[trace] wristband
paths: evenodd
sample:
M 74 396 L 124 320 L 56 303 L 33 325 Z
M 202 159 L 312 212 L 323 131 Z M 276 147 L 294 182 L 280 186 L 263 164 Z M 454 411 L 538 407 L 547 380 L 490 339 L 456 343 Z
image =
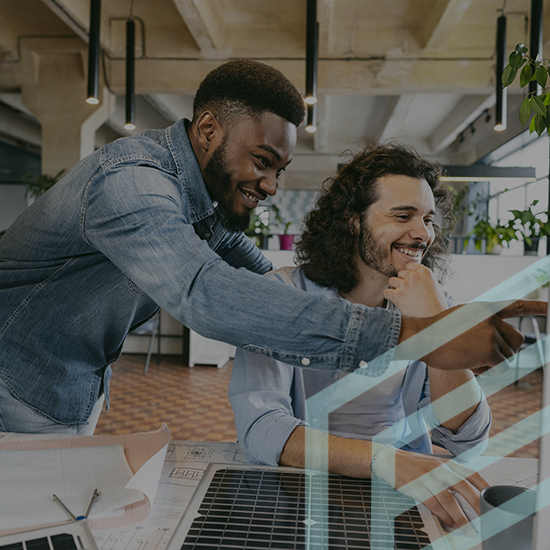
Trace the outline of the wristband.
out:
M 371 475 L 372 479 L 376 478 L 380 477 L 376 474 L 375 463 L 376 460 L 380 454 L 389 448 L 393 448 L 393 446 L 389 443 L 382 445 L 372 456 L 370 465 L 371 471 Z

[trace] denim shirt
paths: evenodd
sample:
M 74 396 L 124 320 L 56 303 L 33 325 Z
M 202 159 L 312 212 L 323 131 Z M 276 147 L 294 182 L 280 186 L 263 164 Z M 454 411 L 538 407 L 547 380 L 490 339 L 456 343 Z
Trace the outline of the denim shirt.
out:
M 21 215 L 0 240 L 0 376 L 13 395 L 40 413 L 62 424 L 85 423 L 103 386 L 108 404 L 110 365 L 118 358 L 127 333 L 147 321 L 160 307 L 188 327 L 202 335 L 263 354 L 292 365 L 348 371 L 356 369 L 362 360 L 370 363 L 361 373 L 377 377 L 386 370 L 400 331 L 399 313 L 371 309 L 340 300 L 311 295 L 257 275 L 267 272 L 272 266 L 244 234 L 226 231 L 218 219 L 187 134 L 188 121 L 182 120 L 164 130 L 152 130 L 110 143 L 76 164 L 67 175 Z

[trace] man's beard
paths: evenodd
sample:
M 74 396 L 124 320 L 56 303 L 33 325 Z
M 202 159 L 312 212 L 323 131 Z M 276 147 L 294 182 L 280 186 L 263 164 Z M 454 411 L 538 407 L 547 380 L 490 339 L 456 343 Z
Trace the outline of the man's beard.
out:
M 359 253 L 362 260 L 368 266 L 389 278 L 398 276 L 398 270 L 391 257 L 391 248 L 388 254 L 386 247 L 377 242 L 369 226 L 366 218 L 361 221 L 359 240 Z M 405 245 L 411 248 L 426 249 L 425 244 L 410 243 Z M 400 243 L 392 243 L 397 246 Z
M 230 231 L 245 231 L 248 227 L 250 223 L 250 212 L 239 214 L 235 212 L 233 205 L 235 197 L 231 201 L 232 189 L 231 176 L 227 170 L 225 155 L 226 143 L 225 138 L 212 155 L 204 169 L 204 176 L 208 186 L 209 191 L 213 199 L 219 203 L 216 212 L 222 225 Z M 234 194 L 239 193 L 238 189 L 234 189 Z

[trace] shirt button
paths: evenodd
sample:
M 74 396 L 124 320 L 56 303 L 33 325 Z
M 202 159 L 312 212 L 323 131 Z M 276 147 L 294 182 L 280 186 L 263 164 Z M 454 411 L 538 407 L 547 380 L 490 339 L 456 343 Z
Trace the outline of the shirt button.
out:
M 303 359 L 302 357 L 301 364 L 305 366 L 311 365 L 310 364 L 311 362 L 309 358 L 305 357 Z
M 204 236 L 207 238 L 211 237 L 211 233 L 208 233 Z
M 362 369 L 367 369 L 368 367 L 368 362 L 364 361 L 362 361 L 359 363 L 359 367 Z

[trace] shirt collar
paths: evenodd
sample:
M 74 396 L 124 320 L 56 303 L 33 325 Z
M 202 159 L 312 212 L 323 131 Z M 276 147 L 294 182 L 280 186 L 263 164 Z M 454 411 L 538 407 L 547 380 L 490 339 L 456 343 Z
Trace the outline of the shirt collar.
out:
M 175 161 L 178 177 L 183 181 L 189 200 L 191 217 L 190 222 L 195 223 L 215 214 L 215 205 L 210 197 L 198 162 L 189 139 L 187 131 L 191 123 L 188 119 L 182 119 L 168 127 L 166 133 L 166 140 L 170 151 Z

